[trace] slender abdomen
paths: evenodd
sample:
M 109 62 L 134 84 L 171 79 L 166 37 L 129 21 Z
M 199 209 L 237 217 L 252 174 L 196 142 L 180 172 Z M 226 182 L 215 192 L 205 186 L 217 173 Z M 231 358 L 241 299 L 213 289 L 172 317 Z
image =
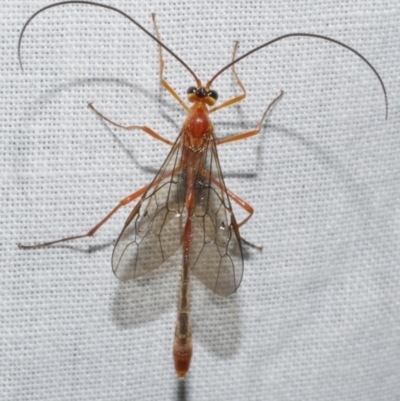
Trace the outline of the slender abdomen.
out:
M 192 353 L 192 336 L 189 311 L 190 313 L 189 287 L 190 281 L 189 256 L 191 239 L 192 223 L 192 218 L 189 213 L 186 224 L 183 239 L 183 266 L 182 270 L 179 300 L 176 325 L 173 352 L 175 367 L 178 378 L 184 379 L 189 369 Z

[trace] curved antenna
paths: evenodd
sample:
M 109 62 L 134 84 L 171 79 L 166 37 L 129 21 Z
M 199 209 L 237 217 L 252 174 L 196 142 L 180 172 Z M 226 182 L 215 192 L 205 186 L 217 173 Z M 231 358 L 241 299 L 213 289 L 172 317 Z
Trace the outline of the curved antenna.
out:
M 293 37 L 309 37 L 314 38 L 321 39 L 332 42 L 341 46 L 349 50 L 355 54 L 366 63 L 373 72 L 378 79 L 381 85 L 383 92 L 385 101 L 386 113 L 386 120 L 388 117 L 388 101 L 386 89 L 383 81 L 377 71 L 369 61 L 365 57 L 355 50 L 349 46 L 337 40 L 324 36 L 315 34 L 307 33 L 291 33 L 283 35 L 265 43 L 255 48 L 241 56 L 237 58 L 228 64 L 220 70 L 207 82 L 206 87 L 208 89 L 210 88 L 214 80 L 221 74 L 235 64 L 240 61 L 252 54 L 274 43 L 286 38 Z
M 74 1 L 65 1 L 54 3 L 42 8 L 36 12 L 28 19 L 23 27 L 19 37 L 18 46 L 18 57 L 20 66 L 23 72 L 21 57 L 21 44 L 24 32 L 31 21 L 39 14 L 51 8 L 63 5 L 74 4 L 84 4 L 104 8 L 118 13 L 126 18 L 133 23 L 175 58 L 179 62 L 183 65 L 194 78 L 196 82 L 197 86 L 201 86 L 201 82 L 192 69 L 178 56 L 170 49 L 165 45 L 155 36 L 151 33 L 135 20 L 127 14 L 120 10 L 111 6 L 89 1 L 81 1 L 78 0 Z

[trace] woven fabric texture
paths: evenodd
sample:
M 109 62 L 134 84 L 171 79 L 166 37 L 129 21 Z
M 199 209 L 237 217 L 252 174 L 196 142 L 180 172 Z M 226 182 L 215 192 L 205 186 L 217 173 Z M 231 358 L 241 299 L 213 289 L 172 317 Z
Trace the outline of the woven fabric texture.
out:
M 90 102 L 107 117 L 123 125 L 146 125 L 173 141 L 177 137 L 186 112 L 160 85 L 157 44 L 126 19 L 112 11 L 85 5 L 68 5 L 50 9 L 35 17 L 25 32 L 21 48 L 23 73 L 17 61 L 18 36 L 26 19 L 50 1 L 1 1 L 0 104 L 0 203 L 0 400 L 26 401 L 97 400 L 279 400 L 400 401 L 400 180 L 400 29 L 399 0 L 373 1 L 289 0 L 251 1 L 160 1 L 112 0 L 110 4 L 124 11 L 153 33 L 151 13 L 156 13 L 162 40 L 205 81 L 231 60 L 235 40 L 240 41 L 238 56 L 275 37 L 293 32 L 306 32 L 329 36 L 351 46 L 369 60 L 383 78 L 389 101 L 389 117 L 385 120 L 385 100 L 379 80 L 367 64 L 349 50 L 321 39 L 288 38 L 256 53 L 237 64 L 237 72 L 248 92 L 245 101 L 212 115 L 217 138 L 254 129 L 269 103 L 283 90 L 285 94 L 268 117 L 259 136 L 219 147 L 219 156 L 227 187 L 254 207 L 254 216 L 240 231 L 245 240 L 264 247 L 262 251 L 244 245 L 245 273 L 239 290 L 229 298 L 219 298 L 193 277 L 191 291 L 194 355 L 187 381 L 175 381 L 172 348 L 181 260 L 177 256 L 141 280 L 122 283 L 112 273 L 110 261 L 114 244 L 133 205 L 122 209 L 92 238 L 36 250 L 18 250 L 17 242 L 30 244 L 86 232 L 115 206 L 119 200 L 152 181 L 170 148 L 139 131 L 126 131 L 105 123 L 87 107 Z M 165 54 L 165 77 L 183 99 L 194 79 L 172 56 Z M 222 101 L 241 93 L 229 69 L 213 85 Z M 247 214 L 234 204 L 238 221 Z

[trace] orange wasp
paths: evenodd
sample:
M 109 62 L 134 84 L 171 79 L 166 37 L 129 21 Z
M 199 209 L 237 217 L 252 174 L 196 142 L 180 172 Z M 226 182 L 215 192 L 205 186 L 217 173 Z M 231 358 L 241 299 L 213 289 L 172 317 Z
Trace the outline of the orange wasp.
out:
M 61 242 L 92 236 L 118 209 L 139 198 L 138 202 L 131 212 L 117 241 L 112 256 L 112 267 L 115 274 L 121 281 L 127 281 L 144 275 L 161 265 L 179 249 L 184 253 L 173 352 L 175 367 L 178 378 L 185 378 L 189 369 L 192 353 L 192 338 L 189 311 L 189 281 L 191 272 L 207 287 L 220 296 L 229 296 L 238 289 L 243 275 L 243 256 L 239 228 L 249 220 L 253 213 L 252 207 L 225 187 L 217 153 L 216 146 L 256 136 L 260 131 L 265 117 L 277 101 L 283 96 L 283 92 L 272 101 L 263 114 L 255 129 L 221 139 L 216 139 L 210 114 L 241 101 L 246 98 L 246 91 L 235 70 L 235 64 L 252 54 L 282 39 L 298 36 L 327 40 L 348 49 L 362 59 L 374 73 L 380 82 L 384 95 L 387 115 L 388 106 L 386 90 L 381 77 L 367 59 L 346 44 L 324 36 L 305 33 L 290 33 L 271 40 L 236 58 L 237 41 L 234 48 L 232 61 L 219 71 L 204 85 L 189 66 L 162 42 L 153 16 L 155 36 L 124 12 L 113 7 L 89 1 L 67 1 L 52 4 L 39 10 L 28 19 L 21 32 L 18 47 L 18 53 L 21 65 L 20 51 L 23 34 L 31 20 L 42 12 L 53 7 L 70 4 L 83 4 L 100 7 L 119 13 L 137 26 L 159 45 L 160 83 L 185 110 L 187 115 L 177 140 L 173 143 L 146 126 L 122 126 L 105 117 L 90 104 L 93 111 L 106 121 L 118 127 L 129 130 L 139 130 L 173 147 L 152 182 L 122 200 L 97 224 L 86 233 L 36 245 L 18 245 L 22 248 L 29 249 L 47 246 Z M 195 85 L 188 88 L 187 99 L 191 104 L 190 108 L 163 78 L 164 63 L 162 49 L 168 52 L 185 67 L 195 80 Z M 220 74 L 230 68 L 242 93 L 215 107 L 219 95 L 211 88 L 214 81 Z M 238 224 L 233 214 L 230 199 L 242 207 L 249 215 Z

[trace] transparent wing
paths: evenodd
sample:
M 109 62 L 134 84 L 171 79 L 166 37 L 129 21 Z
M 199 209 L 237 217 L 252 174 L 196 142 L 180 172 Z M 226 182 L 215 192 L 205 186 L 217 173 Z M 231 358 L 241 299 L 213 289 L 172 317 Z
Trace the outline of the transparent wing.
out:
M 182 216 L 186 191 L 186 168 L 182 164 L 183 143 L 180 135 L 163 165 L 150 186 L 127 220 L 114 249 L 112 257 L 112 265 L 114 273 L 120 280 L 125 281 L 139 277 L 158 267 L 172 255 L 180 247 L 182 234 Z
M 192 239 L 190 257 L 190 266 L 193 273 L 203 284 L 216 293 L 222 296 L 227 296 L 236 291 L 240 284 L 243 274 L 243 258 L 239 231 L 224 183 L 218 158 L 214 139 L 211 138 L 202 160 L 202 166 L 197 173 L 195 185 L 195 197 L 196 201 L 192 223 Z

